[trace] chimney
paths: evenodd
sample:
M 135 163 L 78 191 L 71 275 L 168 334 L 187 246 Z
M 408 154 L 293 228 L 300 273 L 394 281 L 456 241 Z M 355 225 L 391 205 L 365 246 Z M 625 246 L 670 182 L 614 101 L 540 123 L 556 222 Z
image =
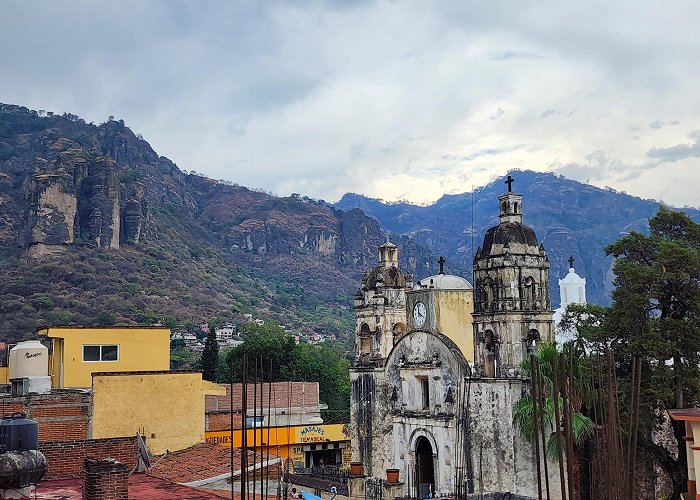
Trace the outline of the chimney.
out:
M 83 500 L 128 500 L 128 469 L 126 465 L 110 458 L 100 460 L 89 458 L 84 460 Z

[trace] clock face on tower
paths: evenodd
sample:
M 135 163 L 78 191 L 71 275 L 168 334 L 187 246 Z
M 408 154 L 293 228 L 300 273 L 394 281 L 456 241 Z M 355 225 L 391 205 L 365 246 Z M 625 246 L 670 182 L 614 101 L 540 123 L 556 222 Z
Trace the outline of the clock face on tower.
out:
M 414 307 L 413 312 L 413 317 L 415 326 L 419 328 L 423 326 L 425 322 L 426 318 L 426 309 L 425 305 L 421 302 L 417 302 Z

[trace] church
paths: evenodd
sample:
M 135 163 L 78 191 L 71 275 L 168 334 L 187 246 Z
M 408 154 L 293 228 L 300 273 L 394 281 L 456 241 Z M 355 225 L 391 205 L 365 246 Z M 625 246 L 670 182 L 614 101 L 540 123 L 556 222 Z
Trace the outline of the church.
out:
M 537 497 L 537 476 L 534 446 L 512 425 L 513 408 L 518 399 L 529 391 L 529 382 L 520 371 L 520 364 L 543 341 L 554 341 L 554 324 L 548 285 L 549 260 L 533 229 L 522 223 L 523 205 L 521 195 L 511 191 L 512 177 L 507 177 L 508 191 L 499 197 L 499 224 L 489 229 L 473 259 L 473 285 L 461 277 L 444 273 L 444 259 L 440 258 L 440 273 L 414 282 L 413 276 L 400 270 L 397 247 L 389 242 L 379 247 L 379 264 L 365 275 L 353 302 L 356 313 L 356 353 L 351 372 L 351 420 L 353 461 L 362 462 L 369 478 L 384 478 L 388 469 L 398 469 L 404 496 L 415 498 L 458 497 L 482 493 L 509 492 L 524 497 Z M 550 486 L 559 489 L 555 463 L 549 463 Z

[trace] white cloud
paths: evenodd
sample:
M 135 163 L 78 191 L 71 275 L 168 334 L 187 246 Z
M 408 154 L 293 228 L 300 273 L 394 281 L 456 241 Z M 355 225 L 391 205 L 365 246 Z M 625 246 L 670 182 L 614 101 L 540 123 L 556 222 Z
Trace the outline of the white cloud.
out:
M 505 2 L 444 2 L 438 6 L 421 2 L 298 2 L 120 2 L 114 5 L 90 2 L 7 2 L 0 20 L 0 49 L 3 55 L 0 100 L 39 109 L 71 112 L 98 123 L 110 115 L 121 118 L 179 166 L 282 194 L 296 192 L 333 201 L 349 190 L 387 199 L 406 198 L 420 202 L 479 185 L 512 168 L 551 169 L 646 197 L 663 197 L 668 203 L 697 204 L 690 190 L 664 188 L 666 179 L 687 176 L 698 167 L 697 143 L 682 143 L 682 135 L 700 129 L 697 53 L 700 48 L 694 21 L 700 6 L 691 0 L 662 6 L 632 2 L 569 4 L 536 1 L 516 6 Z

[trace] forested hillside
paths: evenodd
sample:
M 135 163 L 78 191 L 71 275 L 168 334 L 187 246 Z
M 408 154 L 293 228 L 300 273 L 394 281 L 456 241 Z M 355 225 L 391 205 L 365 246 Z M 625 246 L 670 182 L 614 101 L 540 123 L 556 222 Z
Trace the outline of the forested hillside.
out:
M 30 336 L 38 325 L 49 323 L 152 323 L 160 320 L 169 325 L 193 325 L 203 321 L 242 321 L 245 313 L 285 325 L 294 331 L 328 333 L 348 337 L 352 330 L 351 300 L 363 270 L 376 264 L 376 247 L 385 239 L 378 223 L 358 210 L 340 211 L 322 202 L 300 197 L 282 198 L 182 171 L 173 162 L 155 153 L 148 143 L 119 121 L 110 120 L 100 125 L 88 124 L 76 116 L 36 112 L 14 105 L 0 105 L 0 340 L 14 340 Z M 435 255 L 401 237 L 402 263 L 420 273 L 435 267 Z

